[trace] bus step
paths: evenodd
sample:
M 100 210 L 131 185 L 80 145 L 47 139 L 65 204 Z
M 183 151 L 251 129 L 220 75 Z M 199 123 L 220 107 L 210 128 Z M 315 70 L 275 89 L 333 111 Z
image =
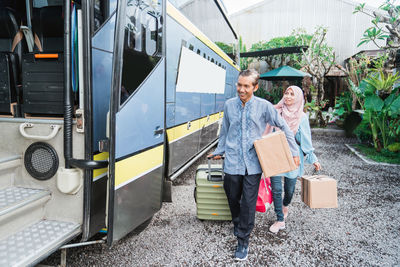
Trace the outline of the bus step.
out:
M 5 214 L 10 213 L 29 204 L 46 196 L 50 196 L 50 192 L 45 190 L 19 187 L 9 187 L 0 190 L 0 217 Z
M 35 265 L 55 251 L 61 246 L 69 241 L 80 233 L 80 225 L 75 223 L 51 220 L 41 220 L 10 236 L 0 241 L 0 266 L 30 266 Z

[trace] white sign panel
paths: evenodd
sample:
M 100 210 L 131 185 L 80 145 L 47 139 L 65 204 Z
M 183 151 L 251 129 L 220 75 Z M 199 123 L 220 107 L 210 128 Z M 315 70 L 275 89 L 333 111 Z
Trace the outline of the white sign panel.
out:
M 179 65 L 176 92 L 206 93 L 211 93 L 224 94 L 225 82 L 226 70 L 220 67 L 185 47 L 182 47 L 181 56 Z

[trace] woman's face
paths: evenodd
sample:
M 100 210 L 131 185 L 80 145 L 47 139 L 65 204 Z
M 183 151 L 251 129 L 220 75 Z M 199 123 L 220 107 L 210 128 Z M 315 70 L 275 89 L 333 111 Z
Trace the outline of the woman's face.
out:
M 294 103 L 295 97 L 294 92 L 290 87 L 285 91 L 284 98 L 284 103 L 288 106 L 292 105 Z

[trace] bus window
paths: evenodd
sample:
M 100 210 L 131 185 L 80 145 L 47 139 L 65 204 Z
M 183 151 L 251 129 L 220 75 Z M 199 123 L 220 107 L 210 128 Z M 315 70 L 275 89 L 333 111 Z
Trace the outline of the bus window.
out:
M 128 0 L 127 4 L 124 43 L 121 90 L 120 99 L 122 105 L 136 90 L 154 68 L 161 58 L 162 31 L 161 18 L 162 5 L 161 0 L 157 1 L 151 0 L 138 1 L 134 0 Z
M 204 52 L 203 54 L 203 58 L 206 58 L 206 54 Z
M 146 47 L 146 51 L 147 55 L 153 55 L 156 53 L 157 49 L 157 19 L 156 17 L 152 15 L 147 13 L 146 16 L 146 28 L 147 26 L 145 40 Z
M 95 32 L 102 24 L 105 21 L 102 10 L 101 1 L 99 0 L 95 0 L 94 3 L 94 27 L 93 31 Z
M 214 63 L 214 59 L 212 57 L 211 62 Z
M 94 14 L 93 33 L 95 33 L 104 23 L 111 15 L 115 12 L 117 3 L 116 4 L 116 0 L 94 0 L 94 6 L 93 4 Z
M 201 53 L 200 49 L 197 49 L 197 54 L 200 55 Z
M 191 43 L 189 46 L 189 49 L 193 51 L 194 49 L 194 47 Z

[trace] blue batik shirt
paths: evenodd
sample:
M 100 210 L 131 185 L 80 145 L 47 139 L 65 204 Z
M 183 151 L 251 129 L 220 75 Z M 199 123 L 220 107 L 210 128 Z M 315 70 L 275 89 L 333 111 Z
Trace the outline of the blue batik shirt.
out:
M 245 175 L 246 170 L 249 175 L 263 173 L 254 147 L 254 141 L 261 138 L 265 130 L 267 123 L 277 127 L 284 131 L 291 151 L 293 156 L 299 156 L 299 151 L 292 132 L 289 127 L 270 102 L 264 99 L 252 96 L 248 102 L 243 106 L 239 97 L 237 97 L 227 100 L 224 107 L 224 115 L 217 148 L 213 154 L 216 155 L 221 155 L 225 154 L 224 168 L 224 172 L 233 175 Z

